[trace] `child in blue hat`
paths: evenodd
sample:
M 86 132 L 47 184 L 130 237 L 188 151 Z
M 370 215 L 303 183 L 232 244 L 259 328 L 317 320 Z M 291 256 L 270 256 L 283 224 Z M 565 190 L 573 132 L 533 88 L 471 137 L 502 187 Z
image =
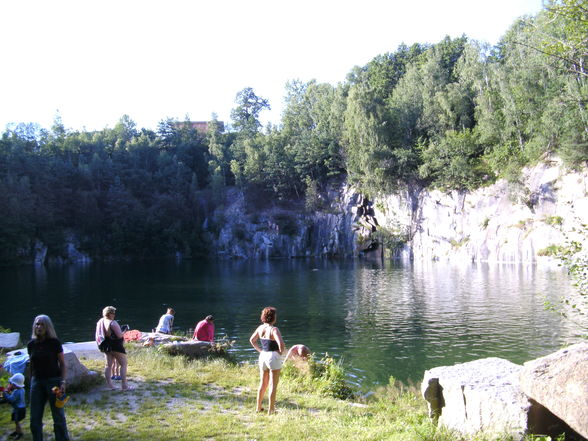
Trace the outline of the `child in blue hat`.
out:
M 24 376 L 20 372 L 10 377 L 8 387 L 7 387 L 4 395 L 6 400 L 12 405 L 13 408 L 11 420 L 15 422 L 15 431 L 9 435 L 9 439 L 21 439 L 23 435 L 22 429 L 20 423 L 25 417 L 26 413 L 25 395 L 24 388 Z

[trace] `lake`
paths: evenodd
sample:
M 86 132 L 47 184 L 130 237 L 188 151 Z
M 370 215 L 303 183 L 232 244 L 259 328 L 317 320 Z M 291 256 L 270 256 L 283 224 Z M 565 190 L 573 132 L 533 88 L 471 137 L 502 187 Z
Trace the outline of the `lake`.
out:
M 187 330 L 208 314 L 215 314 L 217 333 L 236 340 L 235 353 L 238 359 L 254 361 L 256 356 L 247 339 L 259 322 L 259 313 L 265 305 L 278 307 L 278 324 L 288 346 L 302 342 L 319 354 L 327 353 L 343 360 L 352 381 L 366 388 L 388 383 L 390 375 L 404 382 L 419 382 L 425 369 L 493 356 L 519 363 L 547 354 L 574 340 L 580 332 L 571 324 L 544 308 L 544 300 L 555 301 L 573 291 L 567 274 L 559 268 L 540 268 L 536 266 L 471 264 L 453 265 L 432 262 L 417 264 L 377 263 L 360 260 L 276 260 L 272 261 L 166 261 L 135 263 L 98 263 L 57 267 L 25 267 L 0 269 L 1 308 L 4 312 L 0 325 L 22 333 L 25 343 L 30 335 L 33 317 L 42 313 L 51 316 L 62 342 L 93 340 L 95 323 L 106 305 L 117 306 L 117 321 L 134 329 L 152 330 L 168 304 L 176 309 L 175 325 Z

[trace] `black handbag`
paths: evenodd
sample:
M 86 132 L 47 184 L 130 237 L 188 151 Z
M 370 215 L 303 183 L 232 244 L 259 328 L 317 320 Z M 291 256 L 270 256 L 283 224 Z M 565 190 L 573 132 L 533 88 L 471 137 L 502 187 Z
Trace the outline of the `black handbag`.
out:
M 107 337 L 98 345 L 98 349 L 102 352 L 110 352 L 111 350 L 111 342 L 109 338 Z

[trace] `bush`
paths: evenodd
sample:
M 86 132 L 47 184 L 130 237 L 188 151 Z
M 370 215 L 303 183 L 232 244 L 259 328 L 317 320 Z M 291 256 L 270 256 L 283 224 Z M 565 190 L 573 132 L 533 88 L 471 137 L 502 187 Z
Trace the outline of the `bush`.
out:
M 308 362 L 297 365 L 293 363 L 288 363 L 284 366 L 283 373 L 286 378 L 295 379 L 301 386 L 310 390 L 317 391 L 324 395 L 339 399 L 353 399 L 355 395 L 351 387 L 347 384 L 345 371 L 340 362 L 326 354 L 323 358 L 317 361 L 313 356 L 309 357 Z

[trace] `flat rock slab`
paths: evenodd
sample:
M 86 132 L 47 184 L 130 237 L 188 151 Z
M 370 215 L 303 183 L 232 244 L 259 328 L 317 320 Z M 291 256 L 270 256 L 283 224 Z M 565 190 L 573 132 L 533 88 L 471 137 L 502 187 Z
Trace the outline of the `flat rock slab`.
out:
M 8 349 L 12 349 L 17 348 L 20 344 L 20 333 L 16 332 L 11 333 L 0 333 L 0 348 Z
M 588 343 L 580 343 L 568 347 L 546 356 L 525 363 L 520 373 L 520 384 L 523 392 L 546 408 L 566 423 L 575 431 L 583 437 L 588 439 Z
M 63 344 L 64 351 L 68 350 L 76 354 L 77 358 L 82 360 L 85 359 L 104 359 L 104 354 L 98 350 L 97 345 L 95 341 L 87 341 L 89 342 L 71 343 L 67 343 Z

